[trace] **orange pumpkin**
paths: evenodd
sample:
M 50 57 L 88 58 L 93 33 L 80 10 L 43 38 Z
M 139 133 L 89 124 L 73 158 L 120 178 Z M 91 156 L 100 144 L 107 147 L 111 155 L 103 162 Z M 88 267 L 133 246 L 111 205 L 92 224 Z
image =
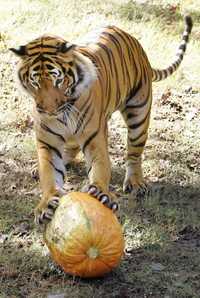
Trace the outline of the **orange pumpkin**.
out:
M 44 233 L 44 238 L 46 243 L 55 262 L 61 266 L 65 272 L 82 277 L 95 277 L 103 275 L 118 265 L 123 253 L 124 243 L 121 226 L 118 221 L 117 218 L 110 209 L 106 207 L 96 199 L 85 193 L 77 192 L 71 192 L 60 199 L 59 205 L 50 223 L 48 223 Z

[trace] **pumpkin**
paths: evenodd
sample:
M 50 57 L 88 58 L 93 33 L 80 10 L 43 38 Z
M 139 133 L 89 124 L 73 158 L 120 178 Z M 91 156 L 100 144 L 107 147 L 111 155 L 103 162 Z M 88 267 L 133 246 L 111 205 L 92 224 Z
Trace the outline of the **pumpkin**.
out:
M 124 248 L 124 241 L 121 226 L 118 221 L 116 216 L 112 211 L 97 200 L 88 194 L 79 192 L 71 192 L 61 198 L 59 204 L 51 221 L 48 223 L 44 232 L 44 239 L 50 251 L 50 253 L 55 262 L 62 267 L 64 271 L 72 275 L 83 277 L 97 277 L 106 274 L 119 264 Z

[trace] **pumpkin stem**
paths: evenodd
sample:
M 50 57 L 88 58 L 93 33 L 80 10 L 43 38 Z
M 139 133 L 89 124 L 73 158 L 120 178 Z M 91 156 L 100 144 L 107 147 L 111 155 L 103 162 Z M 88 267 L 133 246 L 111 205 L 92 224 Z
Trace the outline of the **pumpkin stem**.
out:
M 94 247 L 90 247 L 87 252 L 88 257 L 92 259 L 96 259 L 99 255 L 99 250 L 98 249 Z

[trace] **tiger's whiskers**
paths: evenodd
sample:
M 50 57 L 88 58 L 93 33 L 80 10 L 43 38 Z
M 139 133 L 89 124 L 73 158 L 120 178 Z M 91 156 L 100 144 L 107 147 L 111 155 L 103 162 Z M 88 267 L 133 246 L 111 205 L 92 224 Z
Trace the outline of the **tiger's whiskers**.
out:
M 80 112 L 78 108 L 73 105 L 69 103 L 68 103 L 62 108 L 65 108 L 63 112 L 63 120 L 64 122 L 68 128 L 71 134 L 76 134 L 76 133 L 78 129 L 82 131 L 83 126 L 84 122 L 83 116 L 83 112 Z

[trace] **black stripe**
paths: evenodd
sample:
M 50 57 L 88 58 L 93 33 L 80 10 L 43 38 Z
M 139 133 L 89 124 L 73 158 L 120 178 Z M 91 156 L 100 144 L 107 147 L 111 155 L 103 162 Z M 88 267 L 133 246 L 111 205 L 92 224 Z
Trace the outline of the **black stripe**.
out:
M 110 101 L 111 87 L 109 72 L 107 70 L 107 64 L 108 66 L 107 60 L 104 59 L 103 56 L 96 57 L 97 70 L 99 69 L 99 72 L 104 71 L 106 76 L 107 77 L 103 79 L 105 80 L 102 80 L 103 76 L 103 72 L 99 77 L 100 89 L 102 93 L 105 93 L 105 97 L 107 101 L 106 100 L 106 105 L 103 111 L 104 114 L 106 114 L 107 107 Z M 102 67 L 101 65 L 102 63 Z M 99 66 L 100 64 L 100 68 Z
M 35 71 L 39 71 L 41 67 L 42 66 L 38 65 L 34 67 L 33 70 Z
M 41 140 L 39 138 L 38 141 L 45 145 L 47 148 L 48 149 L 49 149 L 55 152 L 57 156 L 61 159 L 62 159 L 62 155 L 58 149 Z
M 147 131 L 142 131 L 138 136 L 134 138 L 128 137 L 128 140 L 131 142 L 135 142 L 141 138 L 146 132 Z
M 116 63 L 117 62 L 114 56 L 114 55 L 113 51 L 109 51 L 109 53 L 112 59 L 112 63 L 114 68 L 114 73 L 116 78 L 115 78 L 117 86 L 121 85 L 119 83 L 118 71 Z M 119 92 L 120 88 L 119 90 L 119 86 L 117 89 L 117 92 Z M 117 97 L 121 95 L 117 94 Z
M 54 135 L 59 137 L 64 143 L 65 141 L 65 140 L 63 136 L 55 132 L 43 123 L 40 124 L 41 128 L 50 133 Z
M 163 70 L 164 76 L 165 79 L 168 75 L 167 70 L 165 69 Z
M 53 162 L 50 161 L 50 163 L 53 167 L 55 171 L 56 170 L 62 177 L 64 183 L 65 176 L 64 172 L 61 170 L 55 167 L 55 164 L 54 166 Z
M 86 148 L 95 137 L 98 133 L 100 131 L 98 130 L 96 131 L 87 139 L 82 147 L 82 150 L 84 154 Z
M 44 52 L 46 53 L 41 54 L 40 52 L 37 52 L 35 53 L 30 54 L 27 56 L 31 57 L 39 54 L 43 57 L 44 54 L 47 55 L 55 55 L 55 53 L 53 52 Z
M 177 68 L 180 63 L 180 61 L 176 61 L 174 64 L 175 67 Z
M 83 71 L 79 65 L 77 65 L 76 68 L 78 77 L 82 78 L 83 76 Z
M 141 155 L 140 153 L 129 153 L 128 155 L 128 159 L 132 157 L 138 158 L 142 156 Z
M 107 67 L 106 63 L 103 58 L 102 56 L 98 57 L 96 57 L 97 62 L 98 60 L 97 64 L 99 65 L 101 64 L 104 66 L 100 68 L 103 69 L 103 67 L 107 76 Z M 110 86 L 109 81 L 110 81 L 108 77 L 107 78 L 106 80 L 105 78 L 105 90 L 106 98 L 110 98 Z M 95 67 L 98 69 L 98 66 Z M 100 61 L 99 59 L 100 58 Z
M 173 72 L 173 67 L 171 65 L 168 69 L 171 75 Z
M 149 98 L 147 95 L 147 97 L 142 103 L 136 104 L 132 104 L 125 106 L 124 110 L 122 111 L 123 113 L 126 109 L 133 108 L 141 108 L 145 106 L 147 103 Z
M 28 78 L 29 74 L 29 69 L 26 70 L 26 67 L 21 67 L 23 68 L 20 68 L 18 72 L 18 76 L 21 82 L 27 81 L 25 80 Z
M 134 41 L 134 47 L 133 45 L 130 39 L 128 34 L 124 32 L 120 31 L 117 31 L 117 33 L 123 41 L 127 48 L 128 49 L 132 48 L 130 47 L 133 46 L 134 50 L 136 49 L 134 48 L 136 46 L 135 43 L 136 40 L 131 36 L 133 43 Z M 127 37 L 128 41 L 126 39 Z M 137 49 L 136 50 L 137 52 Z
M 47 114 L 45 111 L 39 108 L 37 108 L 37 112 L 41 114 Z
M 186 48 L 186 44 L 183 44 L 179 46 L 179 49 L 183 50 L 185 53 Z
M 150 89 L 148 89 L 148 93 L 145 100 L 142 102 L 138 104 L 129 104 L 131 105 L 126 104 L 126 105 L 122 112 L 123 112 L 128 108 L 139 108 L 144 107 L 147 103 L 149 99 L 150 91 Z M 140 83 L 142 87 L 142 79 L 139 84 L 140 86 Z M 139 90 L 138 90 L 135 95 L 136 95 Z
M 74 73 L 70 67 L 67 72 L 68 75 L 73 78 L 73 84 L 75 81 L 75 77 Z M 64 74 L 66 72 L 65 70 Z
M 38 52 L 38 57 L 35 58 L 32 62 L 32 64 L 39 62 L 42 62 L 40 61 L 45 62 L 49 62 L 55 65 L 55 61 L 54 61 L 51 59 L 52 57 L 51 58 L 47 57 L 45 57 L 39 53 Z
M 132 88 L 126 100 L 126 104 L 136 95 L 141 88 L 142 86 L 142 79 L 141 79 L 136 87 Z
M 128 41 L 126 40 L 124 35 L 119 31 L 117 32 L 119 36 L 122 40 L 126 47 L 128 51 L 128 53 L 129 59 L 132 64 L 134 64 L 134 66 L 132 66 L 135 71 L 136 71 L 136 75 L 135 76 L 137 81 L 138 75 L 138 69 L 136 64 L 135 57 L 133 55 L 133 51 L 135 51 L 135 45 L 133 41 L 133 45 L 131 42 L 127 34 L 126 35 L 126 39 L 127 37 Z M 128 86 L 131 86 L 131 82 L 129 72 L 128 70 L 125 76 L 126 77 L 128 77 L 128 82 L 129 80 Z M 127 68 L 127 64 L 126 66 L 126 69 L 129 69 L 130 65 L 129 64 Z M 126 64 L 126 63 L 126 59 L 125 58 L 123 59 L 125 64 Z M 133 48 L 131 51 L 131 46 L 133 46 Z M 132 40 L 135 41 L 135 39 Z M 137 53 L 137 48 L 136 51 Z
M 88 167 L 87 171 L 88 176 L 89 174 L 92 169 L 92 164 L 95 162 L 96 158 L 97 157 L 94 157 L 91 162 L 91 164 L 89 168 Z
M 69 99 L 68 100 L 68 105 L 69 103 L 72 107 L 74 104 L 80 97 L 74 97 Z
M 89 111 L 91 104 L 90 106 L 90 102 L 88 106 L 87 106 L 85 111 L 83 115 L 80 117 L 76 126 L 75 134 L 78 133 L 79 129 L 80 129 L 83 122 L 83 121 L 87 115 Z
M 126 60 L 125 62 L 124 56 L 122 50 L 121 44 L 120 44 L 118 39 L 111 33 L 107 32 L 103 32 L 102 34 L 106 36 L 108 36 L 109 40 L 110 38 L 111 40 L 115 45 L 117 49 L 121 62 L 124 58 L 124 63 L 123 62 L 121 66 L 122 67 L 123 77 L 124 85 L 125 83 L 125 79 L 126 75 L 125 74 L 124 67 L 123 67 L 125 63 L 126 66 Z M 126 68 L 127 70 L 127 65 Z
M 88 122 L 89 124 L 94 114 L 93 111 L 92 111 L 89 118 L 88 119 L 86 123 L 85 123 L 83 127 L 83 132 L 85 128 L 88 124 Z
M 88 176 L 90 172 L 92 168 L 92 167 L 91 165 L 89 169 L 87 169 L 87 174 Z
M 146 142 L 147 141 L 144 141 L 140 143 L 135 145 L 134 143 L 132 146 L 133 147 L 144 147 Z
M 135 117 L 136 116 L 138 115 L 136 114 L 135 114 L 131 112 L 126 115 L 127 119 L 130 119 Z
M 106 53 L 109 61 L 111 73 L 113 78 L 113 72 L 112 61 L 110 56 L 111 54 L 111 50 L 104 45 L 103 43 L 99 42 L 96 44 L 103 49 Z
M 154 69 L 153 69 L 154 81 L 158 80 L 157 79 L 157 71 Z
M 191 16 L 187 15 L 185 16 L 186 30 L 188 33 L 192 33 L 191 32 L 193 26 L 193 22 Z
M 183 57 L 183 54 L 179 54 L 179 57 L 182 61 Z
M 186 41 L 187 43 L 189 39 L 189 35 L 184 35 L 182 38 L 182 40 Z
M 62 120 L 57 118 L 57 121 L 64 125 L 65 126 L 67 126 L 65 122 Z
M 48 149 L 46 145 L 42 145 L 44 146 L 40 146 L 40 149 Z
M 67 47 L 66 44 L 66 42 L 63 42 L 58 48 L 57 46 L 57 50 L 62 53 L 66 53 L 71 50 L 71 49 L 75 47 L 75 45 L 71 44 L 71 45 Z
M 147 114 L 142 120 L 137 123 L 135 123 L 133 124 L 128 126 L 130 130 L 131 129 L 135 129 L 139 127 L 143 124 L 144 124 L 149 115 L 151 109 L 150 109 Z
M 112 74 L 112 78 L 115 78 L 115 84 L 117 85 L 115 99 L 116 97 L 115 107 L 120 100 L 121 96 L 120 91 L 120 87 L 119 89 L 120 84 L 118 75 L 118 71 L 115 59 L 113 55 L 113 52 L 111 51 L 109 51 L 109 54 L 108 54 L 110 58 L 111 58 L 110 63 L 112 63 L 114 70 L 114 74 Z M 104 113 L 107 114 L 108 107 L 110 103 L 110 101 L 108 98 L 106 105 L 104 109 Z
M 33 50 L 39 48 L 50 48 L 57 49 L 57 47 L 50 45 L 45 45 L 40 43 L 40 44 L 32 46 L 33 47 L 28 47 L 28 51 L 31 50 Z
M 27 90 L 27 87 L 22 79 L 20 75 L 18 75 L 20 81 L 23 87 L 23 88 Z

